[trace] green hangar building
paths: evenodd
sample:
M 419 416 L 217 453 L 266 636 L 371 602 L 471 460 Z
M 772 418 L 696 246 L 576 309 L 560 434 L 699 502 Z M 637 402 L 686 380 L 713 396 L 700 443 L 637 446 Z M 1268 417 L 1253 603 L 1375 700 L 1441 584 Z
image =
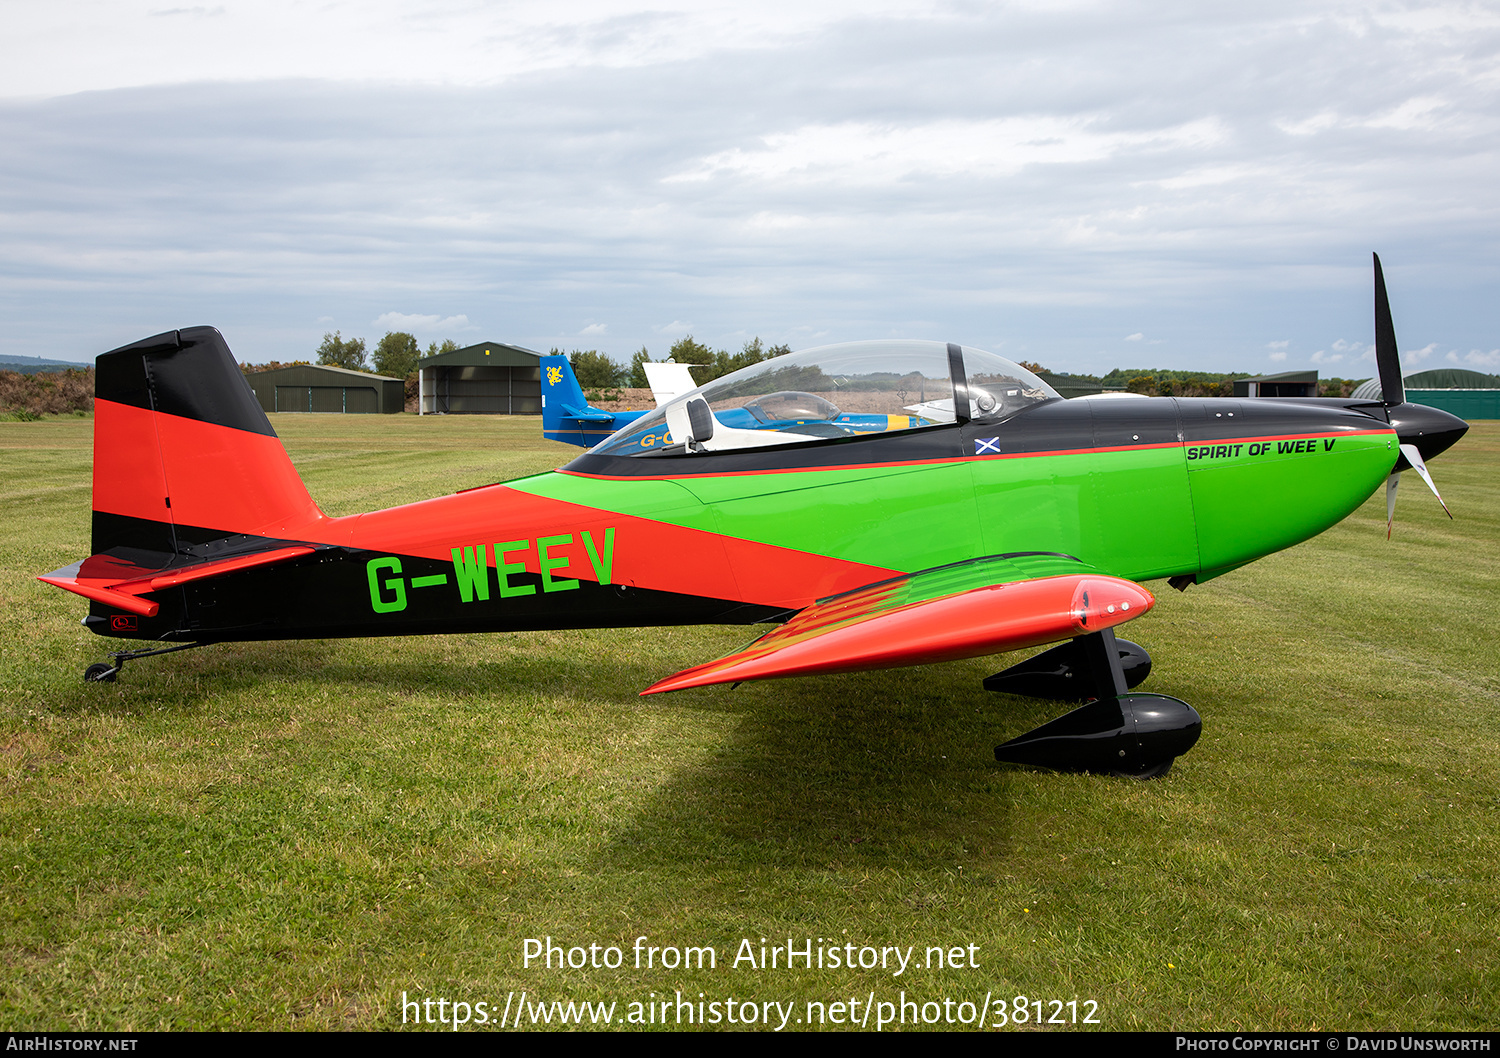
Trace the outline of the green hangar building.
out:
M 398 413 L 404 410 L 404 383 L 401 379 L 325 365 L 294 365 L 246 375 L 246 379 L 262 408 L 267 412 Z
M 544 354 L 505 343 L 487 342 L 421 359 L 417 365 L 419 376 L 419 414 L 515 414 L 538 415 L 542 412 L 541 376 L 539 358 Z
M 1481 419 L 1500 419 L 1500 376 L 1460 368 L 1439 368 L 1409 373 L 1403 376 L 1406 400 L 1442 410 L 1466 420 Z M 1352 397 L 1380 400 L 1380 381 L 1377 377 L 1363 383 L 1353 391 Z
M 1269 375 L 1236 379 L 1233 383 L 1233 397 L 1258 397 L 1273 398 L 1296 397 L 1316 397 L 1318 393 L 1318 371 L 1292 371 Z

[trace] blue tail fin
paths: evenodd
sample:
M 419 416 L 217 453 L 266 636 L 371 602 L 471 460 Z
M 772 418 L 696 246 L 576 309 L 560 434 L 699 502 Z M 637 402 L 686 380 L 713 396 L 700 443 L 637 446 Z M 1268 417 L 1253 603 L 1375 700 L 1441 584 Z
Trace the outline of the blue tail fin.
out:
M 588 405 L 567 357 L 560 355 L 541 356 L 543 407 L 543 436 L 548 439 L 590 448 L 612 434 L 618 428 L 640 416 L 642 412 L 609 413 Z

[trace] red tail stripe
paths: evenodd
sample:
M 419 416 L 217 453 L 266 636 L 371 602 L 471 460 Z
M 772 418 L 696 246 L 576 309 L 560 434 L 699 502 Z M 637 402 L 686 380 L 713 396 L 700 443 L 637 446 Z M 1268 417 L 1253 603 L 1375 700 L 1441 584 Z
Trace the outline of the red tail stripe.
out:
M 152 412 L 102 399 L 96 399 L 94 431 L 93 510 L 156 522 L 171 521 L 171 515 L 165 502 L 168 494 Z
M 324 518 L 307 492 L 278 438 L 96 399 L 94 509 L 116 515 L 218 529 L 250 535 L 303 538 Z

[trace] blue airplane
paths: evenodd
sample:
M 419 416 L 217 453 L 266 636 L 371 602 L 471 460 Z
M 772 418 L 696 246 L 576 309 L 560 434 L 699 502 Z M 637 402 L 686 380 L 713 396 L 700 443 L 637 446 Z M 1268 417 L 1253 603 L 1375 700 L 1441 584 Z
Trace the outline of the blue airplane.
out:
M 788 390 L 747 397 L 742 407 L 721 410 L 717 414 L 723 426 L 762 431 L 794 426 L 815 436 L 841 436 L 890 430 L 954 419 L 951 399 L 943 409 L 938 402 L 913 405 L 910 416 L 844 413 L 829 401 L 812 393 Z M 604 411 L 588 403 L 566 356 L 558 355 L 541 356 L 544 438 L 590 448 L 653 409 L 616 412 Z M 688 364 L 646 362 L 644 366 L 657 409 L 698 388 L 690 373 Z M 667 428 L 639 440 L 642 445 L 670 445 Z

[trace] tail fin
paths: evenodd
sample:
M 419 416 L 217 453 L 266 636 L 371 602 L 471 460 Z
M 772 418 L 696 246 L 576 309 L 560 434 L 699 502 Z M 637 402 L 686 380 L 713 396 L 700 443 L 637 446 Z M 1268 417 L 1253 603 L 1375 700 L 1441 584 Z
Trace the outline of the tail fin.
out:
M 613 414 L 593 407 L 587 402 L 567 357 L 560 355 L 550 355 L 538 359 L 542 370 L 543 416 L 543 436 L 548 439 L 589 448 L 610 435 L 623 424 L 640 416 L 641 411 Z
M 208 326 L 166 332 L 98 356 L 96 367 L 92 551 L 97 556 L 117 547 L 181 555 L 191 547 L 233 536 L 297 539 L 324 516 L 314 503 L 219 332 Z
M 645 373 L 657 406 L 660 407 L 699 387 L 690 372 L 690 365 L 669 360 L 665 362 L 644 361 L 641 365 Z

